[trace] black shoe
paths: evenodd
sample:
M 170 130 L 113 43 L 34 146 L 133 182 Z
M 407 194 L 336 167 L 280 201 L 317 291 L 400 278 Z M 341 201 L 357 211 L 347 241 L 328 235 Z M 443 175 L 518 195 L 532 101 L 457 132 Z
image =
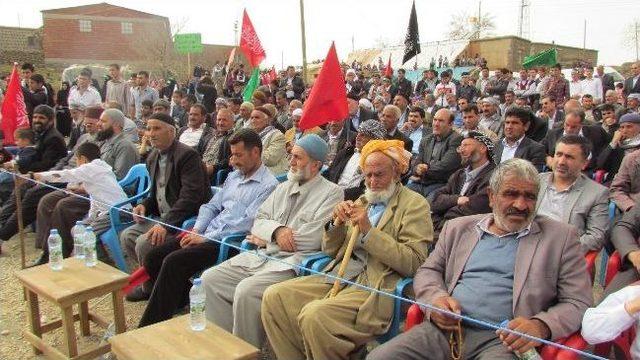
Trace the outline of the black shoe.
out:
M 130 302 L 138 302 L 142 301 L 147 300 L 150 298 L 150 293 L 149 293 L 144 290 L 142 285 L 139 285 L 125 296 L 125 299 Z

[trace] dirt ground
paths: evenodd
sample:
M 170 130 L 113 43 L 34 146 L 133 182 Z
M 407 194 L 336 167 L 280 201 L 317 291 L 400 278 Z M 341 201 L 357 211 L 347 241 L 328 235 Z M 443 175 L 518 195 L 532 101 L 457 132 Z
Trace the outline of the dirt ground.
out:
M 14 276 L 14 272 L 21 268 L 20 244 L 19 237 L 15 237 L 2 245 L 2 253 L 0 257 L 0 359 L 6 360 L 21 359 L 44 359 L 44 356 L 35 356 L 31 346 L 23 337 L 22 331 L 28 327 L 26 304 L 23 299 L 23 290 L 19 283 Z M 79 323 L 76 321 L 76 329 L 79 351 L 93 347 L 101 343 L 105 330 L 92 323 L 91 329 L 92 335 L 88 337 L 82 337 L 79 333 Z M 132 303 L 125 301 L 125 316 L 128 330 L 136 327 L 142 315 L 146 302 Z M 111 299 L 110 294 L 103 298 L 90 301 L 88 307 L 108 319 L 113 319 Z M 60 310 L 45 300 L 40 300 L 40 307 L 43 323 L 60 318 Z M 40 251 L 34 248 L 34 233 L 26 233 L 25 244 L 27 264 L 31 263 L 39 257 Z M 59 350 L 63 350 L 62 330 L 58 329 L 45 334 L 44 338 L 48 343 L 56 346 Z

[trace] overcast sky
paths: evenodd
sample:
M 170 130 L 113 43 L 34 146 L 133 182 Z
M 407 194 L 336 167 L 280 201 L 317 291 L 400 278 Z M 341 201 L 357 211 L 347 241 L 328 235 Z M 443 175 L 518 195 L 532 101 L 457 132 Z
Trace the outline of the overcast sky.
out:
M 192 1 L 141 0 L 133 1 L 109 0 L 112 4 L 169 17 L 172 25 L 183 24 L 182 32 L 200 32 L 204 43 L 234 45 L 234 21 L 241 22 L 242 9 L 246 7 L 267 54 L 265 65 L 298 64 L 302 63 L 299 0 L 226 0 Z M 599 50 L 599 63 L 615 65 L 635 59 L 635 47 L 622 45 L 622 40 L 625 27 L 633 22 L 634 16 L 640 20 L 640 0 L 530 0 L 530 38 L 534 41 L 549 42 L 554 41 L 559 45 L 583 47 L 583 27 L 586 18 L 586 47 Z M 305 12 L 308 61 L 324 57 L 332 40 L 336 42 L 339 58 L 345 58 L 352 49 L 373 47 L 381 40 L 391 43 L 400 43 L 405 35 L 412 0 L 305 0 Z M 421 41 L 437 41 L 445 38 L 451 16 L 465 12 L 474 16 L 478 11 L 478 0 L 464 0 L 436 2 L 431 0 L 415 0 Z M 40 10 L 90 4 L 98 1 L 71 0 L 0 0 L 0 25 L 10 26 L 37 27 L 43 25 Z M 520 0 L 483 0 L 481 10 L 493 16 L 496 26 L 495 35 L 517 35 Z

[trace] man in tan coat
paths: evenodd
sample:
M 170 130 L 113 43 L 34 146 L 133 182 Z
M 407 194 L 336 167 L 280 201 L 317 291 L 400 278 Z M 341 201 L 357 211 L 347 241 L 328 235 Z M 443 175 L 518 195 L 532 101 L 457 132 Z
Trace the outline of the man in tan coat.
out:
M 507 320 L 509 329 L 551 341 L 568 336 L 579 329 L 583 315 L 592 302 L 591 285 L 576 231 L 572 226 L 536 214 L 535 209 L 539 186 L 537 171 L 529 161 L 515 158 L 506 161 L 498 166 L 490 179 L 489 196 L 492 214 L 475 215 L 449 220 L 445 225 L 431 255 L 413 278 L 417 302 L 494 324 Z M 387 359 L 424 359 L 427 353 L 429 359 L 450 359 L 449 334 L 463 332 L 461 359 L 514 359 L 514 351 L 522 354 L 539 345 L 537 341 L 473 324 L 439 311 L 431 310 L 426 313 L 426 321 L 377 348 L 369 355 L 368 360 Z
M 392 292 L 399 279 L 413 276 L 419 265 L 427 257 L 427 244 L 431 241 L 433 233 L 428 204 L 423 197 L 400 184 L 400 176 L 407 171 L 411 154 L 404 149 L 401 140 L 372 140 L 363 148 L 360 165 L 365 174 L 366 193 L 355 202 L 345 201 L 338 204 L 333 211 L 333 220 L 326 225 L 322 246 L 323 251 L 336 259 L 326 267 L 325 271 L 335 276 L 342 260 L 351 234 L 355 229 L 348 222 L 357 226 L 360 232 L 343 278 L 386 292 Z M 353 286 L 343 287 L 334 298 L 328 298 L 327 294 L 332 287 L 333 279 L 325 276 L 317 275 L 291 280 L 269 287 L 263 296 L 262 311 L 262 321 L 273 349 L 278 359 L 345 359 L 375 337 L 386 332 L 392 319 L 393 299 Z
M 300 139 L 293 148 L 290 162 L 291 167 L 287 175 L 288 180 L 277 187 L 259 208 L 247 240 L 258 247 L 257 252 L 244 252 L 202 273 L 202 283 L 206 293 L 206 317 L 210 321 L 257 347 L 261 347 L 264 337 L 260 314 L 262 294 L 268 286 L 295 277 L 298 270 L 296 266 L 309 256 L 318 254 L 321 247 L 323 226 L 330 220 L 332 211 L 337 204 L 343 200 L 343 191 L 336 185 L 323 178 L 319 173 L 328 151 L 328 146 L 318 135 L 310 134 Z

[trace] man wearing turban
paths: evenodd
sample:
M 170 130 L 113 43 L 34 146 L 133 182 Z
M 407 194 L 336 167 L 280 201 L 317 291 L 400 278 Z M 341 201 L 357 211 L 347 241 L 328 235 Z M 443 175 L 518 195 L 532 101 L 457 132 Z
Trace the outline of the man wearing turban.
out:
M 412 276 L 427 256 L 427 245 L 434 238 L 428 203 L 423 197 L 403 186 L 400 181 L 401 174 L 407 171 L 411 155 L 399 140 L 371 140 L 363 147 L 360 162 L 365 178 L 366 192 L 355 201 L 343 201 L 336 206 L 333 212 L 333 219 L 326 224 L 322 244 L 322 251 L 335 259 L 323 271 L 336 277 L 352 232 L 359 232 L 343 278 L 379 290 L 392 293 L 399 279 Z M 345 359 L 362 348 L 367 342 L 387 331 L 392 320 L 393 308 L 393 298 L 350 285 L 343 284 L 336 296 L 331 298 L 327 296 L 335 279 L 321 275 L 314 275 L 286 281 L 269 287 L 264 294 L 262 305 L 262 321 L 273 349 L 278 359 Z

